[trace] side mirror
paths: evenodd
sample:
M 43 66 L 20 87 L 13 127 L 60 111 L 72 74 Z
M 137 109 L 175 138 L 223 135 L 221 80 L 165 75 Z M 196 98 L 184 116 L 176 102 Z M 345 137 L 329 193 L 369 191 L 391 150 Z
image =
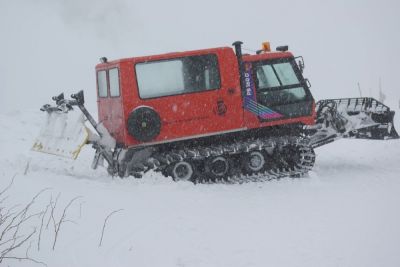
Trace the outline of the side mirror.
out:
M 298 66 L 301 73 L 303 73 L 305 67 L 304 60 L 302 56 L 298 56 L 300 57 L 296 57 L 295 59 L 300 59 L 296 62 Z

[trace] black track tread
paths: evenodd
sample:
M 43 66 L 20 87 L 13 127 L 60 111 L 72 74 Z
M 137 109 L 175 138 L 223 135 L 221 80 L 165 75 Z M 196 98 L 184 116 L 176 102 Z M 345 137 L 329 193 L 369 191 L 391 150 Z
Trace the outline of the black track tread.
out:
M 200 174 L 196 175 L 194 183 L 236 183 L 257 182 L 268 181 L 274 179 L 279 179 L 285 177 L 297 177 L 302 176 L 312 169 L 315 161 L 315 154 L 307 139 L 296 137 L 275 137 L 275 138 L 248 140 L 242 142 L 238 142 L 225 145 L 219 145 L 215 147 L 196 147 L 181 149 L 154 155 L 154 159 L 160 164 L 153 164 L 156 171 L 165 169 L 175 163 L 182 160 L 193 161 L 205 160 L 210 157 L 239 154 L 252 151 L 261 151 L 272 147 L 278 150 L 288 145 L 297 147 L 300 154 L 300 162 L 292 166 L 283 160 L 278 153 L 272 156 L 273 161 L 282 163 L 267 170 L 263 170 L 259 172 L 248 174 L 242 173 L 228 176 L 216 179 Z M 142 171 L 145 173 L 148 169 Z M 145 166 L 149 168 L 150 166 Z

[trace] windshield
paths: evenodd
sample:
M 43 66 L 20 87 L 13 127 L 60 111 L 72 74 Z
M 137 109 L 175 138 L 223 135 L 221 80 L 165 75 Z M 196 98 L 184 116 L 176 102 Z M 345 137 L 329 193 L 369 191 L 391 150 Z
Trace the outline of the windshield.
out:
M 306 92 L 299 79 L 302 76 L 296 73 L 291 61 L 287 61 L 281 62 L 264 62 L 256 64 L 256 76 L 257 80 L 256 84 L 258 101 L 264 105 L 269 106 L 283 105 L 304 100 L 306 97 Z

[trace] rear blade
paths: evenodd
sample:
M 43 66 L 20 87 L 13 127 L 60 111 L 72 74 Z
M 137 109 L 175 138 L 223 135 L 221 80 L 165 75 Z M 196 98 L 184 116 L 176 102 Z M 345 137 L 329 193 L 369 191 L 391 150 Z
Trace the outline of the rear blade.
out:
M 31 150 L 35 151 L 76 159 L 81 149 L 88 142 L 88 132 L 84 124 L 84 119 L 83 114 L 76 114 L 73 112 L 66 112 L 55 110 L 46 112 L 46 119 L 34 144 Z

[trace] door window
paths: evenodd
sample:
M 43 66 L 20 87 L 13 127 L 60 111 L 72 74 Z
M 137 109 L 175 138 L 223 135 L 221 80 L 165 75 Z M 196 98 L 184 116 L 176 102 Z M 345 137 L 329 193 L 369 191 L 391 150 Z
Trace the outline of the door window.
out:
M 120 95 L 119 71 L 119 69 L 117 68 L 111 68 L 113 69 L 106 70 L 102 70 L 97 72 L 97 74 L 98 96 L 103 98 L 108 97 L 108 84 L 109 86 L 110 92 L 110 96 L 113 97 L 119 97 Z
M 99 97 L 106 97 L 108 96 L 107 89 L 107 74 L 105 70 L 101 71 L 98 71 L 97 75 L 98 93 Z
M 114 68 L 109 70 L 109 74 L 110 90 L 110 96 L 112 97 L 116 97 L 120 96 L 120 92 L 119 77 L 119 72 L 118 68 Z

